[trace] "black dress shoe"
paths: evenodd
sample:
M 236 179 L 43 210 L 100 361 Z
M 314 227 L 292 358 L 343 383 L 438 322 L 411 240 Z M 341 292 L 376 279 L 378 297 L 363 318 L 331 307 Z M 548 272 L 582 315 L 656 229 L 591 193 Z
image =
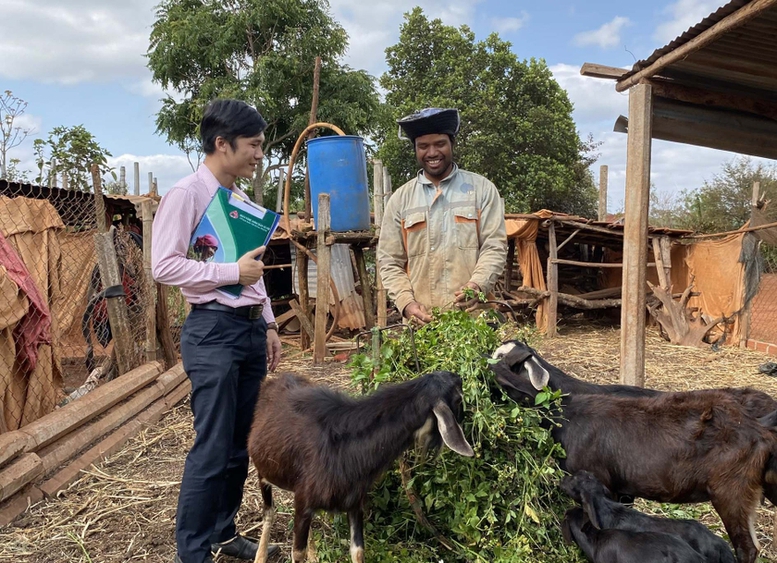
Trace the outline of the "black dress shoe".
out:
M 258 548 L 258 544 L 240 535 L 238 535 L 231 539 L 220 543 L 211 544 L 211 549 L 214 554 L 222 554 L 245 560 L 254 561 Z M 271 543 L 268 547 L 268 556 L 274 556 L 279 550 L 279 546 Z

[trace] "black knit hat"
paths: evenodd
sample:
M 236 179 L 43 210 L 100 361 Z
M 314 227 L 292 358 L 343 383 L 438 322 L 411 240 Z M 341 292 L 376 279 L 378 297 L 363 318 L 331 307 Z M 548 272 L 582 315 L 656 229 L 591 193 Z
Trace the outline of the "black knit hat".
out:
M 454 137 L 459 132 L 460 119 L 458 109 L 426 108 L 402 118 L 396 121 L 409 140 L 415 142 L 416 138 L 430 134 L 446 134 Z

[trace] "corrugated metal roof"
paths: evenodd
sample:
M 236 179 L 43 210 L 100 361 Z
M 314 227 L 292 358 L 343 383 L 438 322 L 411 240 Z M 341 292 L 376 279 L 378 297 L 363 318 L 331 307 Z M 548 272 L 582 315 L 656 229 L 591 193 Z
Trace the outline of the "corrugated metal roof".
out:
M 656 50 L 646 59 L 638 61 L 633 65 L 632 70 L 623 75 L 622 79 L 632 75 L 641 70 L 651 65 L 662 56 L 672 51 L 691 40 L 717 23 L 727 16 L 735 12 L 742 7 L 750 3 L 753 0 L 734 0 L 724 5 L 700 22 L 690 28 L 665 46 Z
M 777 101 L 777 3 L 751 12 L 752 16 L 741 24 L 728 30 L 712 41 L 658 71 L 655 76 L 669 79 L 672 83 L 700 88 L 713 92 L 741 94 L 756 99 L 760 98 L 772 102 Z M 699 36 L 726 18 L 750 4 L 756 0 L 732 0 L 689 29 L 669 43 L 653 52 L 649 57 L 634 64 L 631 70 L 618 80 L 619 84 L 643 69 L 651 67 L 662 57 L 676 50 Z

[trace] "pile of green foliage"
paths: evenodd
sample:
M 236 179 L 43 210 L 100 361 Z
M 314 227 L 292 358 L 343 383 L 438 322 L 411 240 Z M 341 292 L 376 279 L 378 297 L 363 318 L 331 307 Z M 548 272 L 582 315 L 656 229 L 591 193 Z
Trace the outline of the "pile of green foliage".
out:
M 395 466 L 376 486 L 370 498 L 365 525 L 367 558 L 373 562 L 452 562 L 467 561 L 552 563 L 581 561 L 576 548 L 565 545 L 561 537 L 559 521 L 569 503 L 557 486 L 562 474 L 556 461 L 564 452 L 539 425 L 546 406 L 559 397 L 548 393 L 540 393 L 538 410 L 520 408 L 500 390 L 488 368 L 488 358 L 504 336 L 490 327 L 484 317 L 476 319 L 459 310 L 437 314 L 434 321 L 414 334 L 414 347 L 408 331 L 382 344 L 379 362 L 366 355 L 357 356 L 353 363 L 353 383 L 366 391 L 387 382 L 401 382 L 418 376 L 413 350 L 415 346 L 421 374 L 441 369 L 452 371 L 462 376 L 464 401 L 463 429 L 476 454 L 475 458 L 464 458 L 446 449 L 437 459 L 423 459 L 414 451 L 404 455 L 412 476 L 409 483 L 421 502 L 424 514 L 454 550 L 443 547 L 430 531 L 419 523 L 405 493 L 399 470 Z M 317 543 L 319 561 L 343 561 L 349 540 L 347 517 L 337 517 Z M 532 335 L 528 330 L 523 330 L 522 338 Z

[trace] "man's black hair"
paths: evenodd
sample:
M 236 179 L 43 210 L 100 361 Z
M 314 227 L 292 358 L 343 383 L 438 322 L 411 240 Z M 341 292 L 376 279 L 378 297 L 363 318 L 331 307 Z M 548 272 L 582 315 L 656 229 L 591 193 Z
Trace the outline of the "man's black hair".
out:
M 232 99 L 217 99 L 210 102 L 205 110 L 200 127 L 200 132 L 202 143 L 202 148 L 205 154 L 211 154 L 215 152 L 216 137 L 221 137 L 228 141 L 233 150 L 236 148 L 236 139 L 240 137 L 254 137 L 262 133 L 267 128 L 267 123 L 257 110 L 243 101 Z

